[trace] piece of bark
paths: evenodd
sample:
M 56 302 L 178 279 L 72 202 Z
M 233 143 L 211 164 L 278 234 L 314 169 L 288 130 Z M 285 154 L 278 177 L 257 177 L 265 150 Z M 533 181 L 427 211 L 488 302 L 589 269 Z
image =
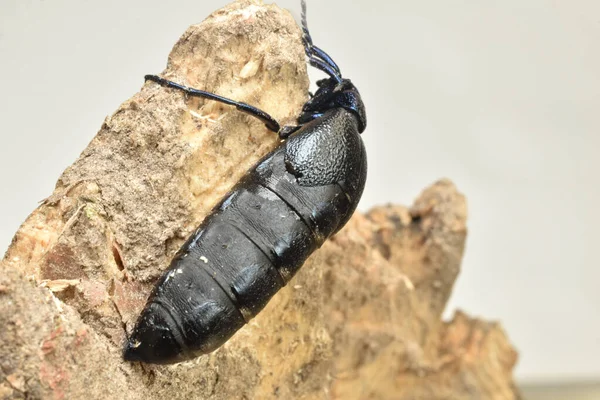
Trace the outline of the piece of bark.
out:
M 157 277 L 182 243 L 211 208 L 257 159 L 277 145 L 279 139 L 259 121 L 232 108 L 209 101 L 187 99 L 179 92 L 146 82 L 141 91 L 119 107 L 73 165 L 61 175 L 54 193 L 30 215 L 16 234 L 0 266 L 0 394 L 3 398 L 96 399 L 267 399 L 271 398 L 408 399 L 518 399 L 511 375 L 517 357 L 499 325 L 470 319 L 460 312 L 449 324 L 440 319 L 459 270 L 466 233 L 466 203 L 449 181 L 440 181 L 424 191 L 412 209 L 390 206 L 377 208 L 365 215 L 357 213 L 344 229 L 312 256 L 290 284 L 281 290 L 260 314 L 215 353 L 173 366 L 156 366 L 122 362 L 121 348 Z M 276 6 L 242 0 L 214 13 L 201 24 L 190 27 L 173 48 L 164 77 L 249 103 L 267 111 L 280 121 L 291 124 L 307 97 L 308 83 L 300 30 L 291 16 Z

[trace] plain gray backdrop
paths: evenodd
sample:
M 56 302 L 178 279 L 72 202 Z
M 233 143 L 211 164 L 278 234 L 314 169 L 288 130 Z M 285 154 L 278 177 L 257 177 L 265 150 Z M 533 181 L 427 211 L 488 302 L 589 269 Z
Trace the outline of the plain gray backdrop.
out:
M 442 177 L 450 177 L 469 200 L 469 234 L 463 267 L 446 314 L 450 316 L 457 306 L 474 315 L 500 321 L 521 354 L 516 375 L 522 382 L 600 378 L 599 262 L 600 222 L 600 2 L 593 0 L 449 0 L 353 1 L 308 1 L 309 25 L 316 43 L 330 53 L 361 91 L 368 111 L 368 128 L 364 134 L 369 156 L 369 177 L 360 209 L 390 202 L 409 205 L 422 188 Z M 61 171 L 74 161 L 99 129 L 104 118 L 142 87 L 144 74 L 163 71 L 170 48 L 189 25 L 202 21 L 207 15 L 228 2 L 191 0 L 158 1 L 0 0 L 0 184 L 0 254 L 5 250 L 18 226 L 43 198 L 50 194 Z M 299 1 L 282 0 L 279 4 L 299 15 Z

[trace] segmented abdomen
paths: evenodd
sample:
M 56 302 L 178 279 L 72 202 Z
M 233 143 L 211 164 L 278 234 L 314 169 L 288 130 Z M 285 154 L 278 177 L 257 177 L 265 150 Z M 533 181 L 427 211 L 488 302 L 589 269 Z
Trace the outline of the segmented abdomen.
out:
M 355 207 L 338 184 L 319 186 L 301 186 L 285 166 L 285 146 L 281 146 L 264 160 L 232 189 L 229 195 L 217 206 L 183 247 L 157 285 L 151 301 L 160 303 L 170 314 L 174 336 L 182 350 L 190 357 L 216 349 L 262 309 L 274 294 L 290 280 L 312 252 L 324 242 Z

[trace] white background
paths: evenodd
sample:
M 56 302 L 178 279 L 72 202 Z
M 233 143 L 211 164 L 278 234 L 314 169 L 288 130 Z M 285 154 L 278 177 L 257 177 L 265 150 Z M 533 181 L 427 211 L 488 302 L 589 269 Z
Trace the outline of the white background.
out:
M 316 43 L 330 53 L 362 92 L 368 113 L 368 128 L 364 135 L 370 157 L 368 185 L 360 208 L 389 202 L 410 204 L 422 188 L 443 176 L 451 178 L 469 199 L 469 230 L 465 260 L 447 313 L 459 306 L 471 314 L 501 321 L 521 355 L 516 375 L 521 382 L 577 380 L 600 378 L 600 275 L 598 250 L 600 237 L 600 2 L 593 0 L 562 1 L 542 0 L 362 1 L 330 0 L 309 2 L 309 25 Z M 15 230 L 40 200 L 51 193 L 59 173 L 75 159 L 99 129 L 104 118 L 141 87 L 144 74 L 161 72 L 171 47 L 190 24 L 196 23 L 227 2 L 192 0 L 162 1 L 0 0 L 0 187 L 0 254 L 5 250 Z M 299 14 L 299 2 L 284 0 L 279 4 Z

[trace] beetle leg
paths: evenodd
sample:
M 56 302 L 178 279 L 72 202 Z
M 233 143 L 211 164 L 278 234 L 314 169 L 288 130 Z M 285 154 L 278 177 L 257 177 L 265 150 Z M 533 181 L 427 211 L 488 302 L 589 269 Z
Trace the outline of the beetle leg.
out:
M 144 80 L 150 80 L 164 86 L 182 91 L 192 97 L 199 97 L 217 101 L 226 104 L 234 106 L 239 110 L 261 120 L 266 126 L 270 130 L 276 133 L 280 131 L 280 125 L 274 118 L 267 113 L 257 108 L 246 103 L 237 101 L 223 97 L 219 95 L 209 92 L 189 87 L 160 77 L 155 75 L 146 75 Z

